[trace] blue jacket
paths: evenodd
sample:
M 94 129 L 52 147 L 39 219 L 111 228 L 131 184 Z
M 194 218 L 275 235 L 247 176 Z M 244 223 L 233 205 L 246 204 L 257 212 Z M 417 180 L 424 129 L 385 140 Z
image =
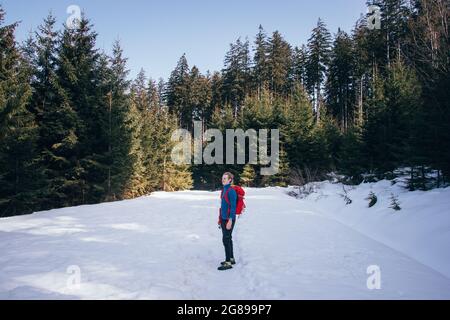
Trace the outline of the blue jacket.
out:
M 231 188 L 230 190 L 231 185 L 229 184 L 224 186 L 223 191 L 223 195 L 221 201 L 221 216 L 224 221 L 228 219 L 229 218 L 233 219 L 232 220 L 236 218 L 236 209 L 237 195 L 235 190 Z M 225 199 L 225 193 L 226 193 L 228 189 L 230 189 L 228 192 L 227 196 L 231 206 L 230 215 L 228 218 L 228 204 Z

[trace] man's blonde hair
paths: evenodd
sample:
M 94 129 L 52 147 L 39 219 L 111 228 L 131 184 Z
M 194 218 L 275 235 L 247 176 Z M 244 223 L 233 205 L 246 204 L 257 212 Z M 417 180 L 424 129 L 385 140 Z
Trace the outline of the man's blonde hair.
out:
M 224 177 L 224 175 L 228 176 L 228 177 L 231 181 L 232 183 L 234 180 L 234 175 L 233 174 L 229 172 L 225 172 L 223 175 Z

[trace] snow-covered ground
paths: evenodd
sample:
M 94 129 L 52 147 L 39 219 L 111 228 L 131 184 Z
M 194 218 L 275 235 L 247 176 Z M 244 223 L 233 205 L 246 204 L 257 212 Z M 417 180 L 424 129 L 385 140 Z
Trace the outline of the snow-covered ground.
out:
M 450 299 L 450 188 L 433 190 L 428 192 L 408 192 L 385 181 L 361 185 L 347 192 L 353 202 L 347 206 L 339 193 L 343 193 L 341 184 L 321 183 L 317 192 L 301 200 L 288 196 L 284 188 L 247 189 L 247 212 L 238 220 L 233 237 L 237 263 L 233 269 L 225 272 L 217 271 L 218 263 L 224 259 L 221 232 L 217 227 L 218 193 L 196 191 L 171 193 L 162 192 L 132 200 L 54 210 L 0 220 L 0 299 L 418 299 Z M 380 289 L 368 289 L 367 282 L 369 265 L 379 268 Z M 397 212 L 389 208 L 389 198 L 392 192 L 398 196 L 402 210 Z M 369 209 L 365 198 L 371 190 L 378 196 L 377 204 Z
M 401 182 L 392 185 L 391 181 L 384 180 L 376 183 L 364 183 L 356 187 L 344 186 L 340 184 L 332 184 L 328 182 L 315 183 L 317 190 L 308 196 L 305 200 L 301 200 L 301 206 L 308 207 L 325 216 L 336 220 L 392 248 L 408 255 L 418 261 L 440 272 L 450 279 L 450 187 L 428 191 L 418 191 L 410 192 L 406 190 Z M 395 211 L 390 208 L 393 194 L 400 203 L 401 211 Z M 372 208 L 368 207 L 369 200 L 365 200 L 372 191 L 377 197 L 377 202 Z M 345 193 L 352 203 L 347 206 L 343 197 Z

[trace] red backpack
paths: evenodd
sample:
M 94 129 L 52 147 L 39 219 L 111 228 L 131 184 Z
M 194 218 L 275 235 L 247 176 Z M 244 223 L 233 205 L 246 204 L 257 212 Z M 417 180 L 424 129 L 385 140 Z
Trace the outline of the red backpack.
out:
M 222 189 L 221 196 L 221 200 L 223 197 L 228 205 L 228 216 L 229 216 L 231 208 L 230 201 L 228 197 L 228 193 L 231 187 L 236 192 L 237 196 L 236 211 L 236 215 L 241 215 L 246 207 L 244 201 L 245 192 L 243 188 L 240 186 L 236 186 L 232 185 L 223 195 L 223 191 Z M 219 224 L 221 221 L 221 210 L 219 210 Z

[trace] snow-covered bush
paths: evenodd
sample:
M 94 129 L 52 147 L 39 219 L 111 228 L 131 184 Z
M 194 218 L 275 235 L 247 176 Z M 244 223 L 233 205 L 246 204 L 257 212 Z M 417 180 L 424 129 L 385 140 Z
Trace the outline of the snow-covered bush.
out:
M 346 203 L 346 205 L 348 205 L 352 203 L 352 200 L 348 197 L 348 193 L 344 185 L 342 186 L 343 190 L 344 193 L 343 194 L 339 194 L 340 196 L 344 198 L 344 200 Z
M 311 194 L 317 192 L 318 188 L 319 188 L 318 183 L 317 183 L 312 182 L 307 184 L 299 186 L 291 187 L 293 189 L 291 189 L 286 193 L 290 196 L 294 197 L 298 199 L 303 199 L 307 197 Z
M 376 195 L 374 194 L 376 193 L 370 192 L 368 196 L 365 200 L 369 200 L 369 204 L 368 206 L 369 208 L 373 206 L 377 203 L 377 199 L 378 200 Z
M 392 193 L 391 192 L 391 196 L 390 198 L 391 202 L 390 207 L 391 208 L 397 211 L 401 210 L 400 203 L 398 199 L 398 196 L 397 196 Z

